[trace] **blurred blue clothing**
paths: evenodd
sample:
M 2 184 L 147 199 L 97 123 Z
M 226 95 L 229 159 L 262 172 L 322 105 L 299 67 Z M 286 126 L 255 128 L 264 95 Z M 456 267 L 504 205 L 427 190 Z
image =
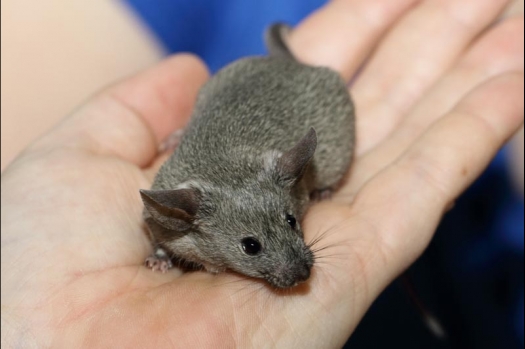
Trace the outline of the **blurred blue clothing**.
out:
M 506 152 L 501 151 L 486 172 L 461 199 L 451 215 L 445 219 L 438 237 L 443 235 L 443 242 L 439 248 L 445 262 L 440 263 L 445 268 L 459 294 L 459 303 L 475 294 L 485 295 L 478 302 L 473 304 L 474 313 L 463 315 L 464 321 L 474 323 L 479 320 L 476 311 L 487 311 L 486 317 L 494 320 L 484 322 L 492 327 L 503 316 L 501 323 L 512 321 L 516 326 L 503 326 L 501 333 L 495 330 L 501 336 L 514 336 L 523 343 L 523 283 L 508 275 L 512 290 L 494 295 L 484 283 L 485 279 L 493 277 L 499 281 L 502 274 L 517 273 L 516 278 L 523 280 L 523 268 L 515 270 L 514 258 L 503 270 L 498 269 L 493 275 L 485 271 L 493 269 L 510 255 L 517 256 L 517 261 L 523 265 L 524 240 L 523 198 L 518 197 L 511 189 L 505 164 Z M 324 4 L 325 0 L 154 0 L 127 0 L 128 4 L 150 29 L 169 52 L 192 52 L 203 58 L 212 72 L 240 57 L 265 53 L 262 37 L 265 28 L 272 22 L 283 21 L 293 25 Z M 504 297 L 511 298 L 511 306 L 505 311 L 500 312 L 497 305 Z M 360 326 L 355 335 L 367 332 Z M 384 338 L 386 344 L 395 345 L 389 338 Z M 373 336 L 380 339 L 377 327 Z M 411 348 L 405 342 L 403 348 Z M 486 334 L 479 332 L 480 339 Z M 363 340 L 363 348 L 368 340 Z M 353 348 L 360 347 L 355 342 Z M 456 326 L 461 329 L 462 323 Z
M 228 63 L 238 58 L 249 55 L 265 54 L 265 50 L 262 39 L 263 31 L 268 24 L 278 20 L 294 25 L 314 10 L 324 4 L 326 0 L 264 0 L 260 1 L 240 0 L 128 0 L 128 2 L 150 28 L 169 52 L 192 52 L 203 58 L 213 72 Z

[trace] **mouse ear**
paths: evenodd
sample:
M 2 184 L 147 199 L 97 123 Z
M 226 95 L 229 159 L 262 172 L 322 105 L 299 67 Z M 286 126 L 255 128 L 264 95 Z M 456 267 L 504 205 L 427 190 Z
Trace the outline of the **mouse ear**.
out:
M 286 182 L 294 184 L 300 180 L 304 174 L 309 162 L 313 156 L 317 145 L 317 140 L 316 131 L 312 128 L 310 128 L 309 132 L 292 148 L 284 153 L 277 161 L 277 169 L 281 178 Z
M 172 230 L 186 230 L 192 223 L 199 207 L 200 195 L 197 189 L 178 189 L 174 190 L 139 190 L 146 209 L 155 221 L 165 228 Z

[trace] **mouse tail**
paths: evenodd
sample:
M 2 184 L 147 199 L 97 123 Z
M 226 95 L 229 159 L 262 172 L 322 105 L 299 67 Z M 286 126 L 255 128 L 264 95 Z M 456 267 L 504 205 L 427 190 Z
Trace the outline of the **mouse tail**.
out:
M 442 341 L 446 340 L 449 337 L 444 327 L 438 319 L 438 318 L 431 313 L 415 291 L 415 288 L 407 272 L 405 272 L 400 278 L 402 284 L 409 298 L 419 313 L 423 321 L 427 328 L 434 337 Z
M 276 57 L 282 57 L 291 59 L 296 61 L 296 59 L 289 49 L 285 39 L 285 36 L 290 32 L 291 28 L 290 26 L 284 23 L 274 23 L 268 27 L 265 33 L 265 43 L 270 55 Z

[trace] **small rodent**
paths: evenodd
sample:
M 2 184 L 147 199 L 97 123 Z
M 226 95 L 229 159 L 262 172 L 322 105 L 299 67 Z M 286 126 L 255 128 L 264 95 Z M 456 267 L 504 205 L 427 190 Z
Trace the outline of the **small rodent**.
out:
M 354 108 L 345 83 L 339 74 L 329 68 L 309 66 L 296 61 L 287 47 L 283 36 L 289 27 L 283 24 L 273 24 L 266 33 L 266 43 L 271 55 L 267 57 L 252 57 L 239 60 L 222 69 L 204 85 L 199 93 L 193 115 L 175 151 L 159 170 L 151 190 L 140 190 L 145 207 L 144 216 L 155 252 L 146 261 L 146 265 L 155 270 L 165 271 L 172 266 L 172 260 L 203 267 L 213 273 L 229 270 L 251 277 L 264 279 L 275 288 L 289 288 L 308 279 L 314 262 L 314 255 L 304 241 L 300 223 L 312 197 L 333 190 L 341 181 L 351 162 L 354 145 Z

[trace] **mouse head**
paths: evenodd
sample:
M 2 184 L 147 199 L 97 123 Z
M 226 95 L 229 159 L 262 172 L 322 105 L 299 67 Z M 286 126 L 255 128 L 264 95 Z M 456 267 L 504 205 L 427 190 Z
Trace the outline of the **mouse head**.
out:
M 218 270 L 229 269 L 251 277 L 264 279 L 276 288 L 289 288 L 308 279 L 314 262 L 313 254 L 304 241 L 300 223 L 308 200 L 308 192 L 300 181 L 314 153 L 316 145 L 316 136 L 313 128 L 297 145 L 277 158 L 268 176 L 256 176 L 239 187 L 220 185 L 207 185 L 200 183 L 186 183 L 183 188 L 174 190 L 140 191 L 146 208 L 154 220 L 168 230 L 187 231 L 184 241 L 189 260 L 202 264 L 208 268 Z

